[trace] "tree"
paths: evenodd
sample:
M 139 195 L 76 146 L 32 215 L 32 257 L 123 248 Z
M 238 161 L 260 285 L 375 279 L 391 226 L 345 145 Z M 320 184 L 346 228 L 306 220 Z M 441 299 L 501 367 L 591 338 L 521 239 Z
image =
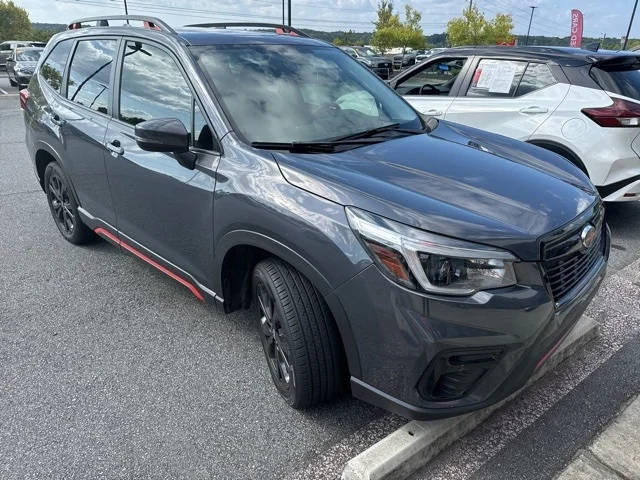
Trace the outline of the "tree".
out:
M 28 40 L 31 34 L 31 24 L 26 10 L 18 6 L 11 0 L 0 0 L 0 41 L 11 40 Z
M 404 54 L 408 48 L 426 48 L 426 43 L 420 23 L 422 17 L 420 13 L 409 5 L 405 5 L 405 21 L 401 22 L 398 14 L 393 14 L 393 3 L 389 0 L 381 0 L 378 6 L 378 21 L 373 23 L 376 25 L 376 30 L 373 35 L 372 42 L 383 54 L 389 49 L 395 47 L 401 47 Z
M 343 32 L 338 36 L 333 39 L 332 44 L 338 46 L 350 46 L 363 45 L 362 41 L 360 41 L 355 33 L 350 29 L 349 31 Z
M 447 33 L 451 46 L 466 45 L 486 45 L 507 42 L 511 41 L 514 37 L 512 31 L 514 27 L 511 15 L 499 14 L 491 21 L 486 20 L 484 16 L 476 6 L 464 9 L 462 16 L 450 20 L 447 25 Z

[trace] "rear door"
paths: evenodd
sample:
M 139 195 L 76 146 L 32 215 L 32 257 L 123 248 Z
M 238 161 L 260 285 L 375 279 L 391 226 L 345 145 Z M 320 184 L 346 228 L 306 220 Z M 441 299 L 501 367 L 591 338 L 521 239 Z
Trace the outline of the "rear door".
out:
M 391 82 L 391 86 L 401 95 L 419 112 L 426 115 L 442 118 L 446 116 L 447 111 L 459 89 L 466 70 L 466 65 L 469 61 L 469 57 L 440 57 L 440 58 L 427 61 L 412 69 L 408 72 L 399 76 L 397 80 Z
M 472 68 L 473 75 L 469 75 L 458 96 L 453 102 L 447 113 L 446 119 L 522 140 L 528 139 L 535 131 L 551 114 L 563 100 L 569 89 L 569 84 L 557 82 L 550 67 L 544 63 L 505 59 L 483 58 L 476 60 Z
M 66 87 L 62 93 L 67 99 L 58 105 L 51 105 L 49 113 L 54 123 L 59 125 L 65 148 L 64 159 L 66 172 L 70 175 L 81 205 L 88 213 L 112 225 L 116 224 L 115 212 L 105 170 L 105 158 L 107 154 L 104 141 L 111 114 L 112 94 L 115 70 L 114 66 L 119 44 L 119 38 L 82 38 L 75 43 L 67 73 Z
M 107 159 L 107 171 L 118 219 L 118 228 L 128 242 L 132 241 L 164 260 L 184 270 L 203 283 L 208 284 L 213 260 L 213 194 L 215 186 L 215 171 L 219 157 L 219 148 L 212 129 L 177 58 L 162 46 L 149 42 L 129 39 L 122 45 L 118 70 L 119 86 L 114 107 L 115 113 L 104 142 L 111 152 Z M 197 155 L 196 168 L 192 170 L 181 165 L 176 154 L 143 151 L 135 141 L 135 125 L 144 121 L 159 118 L 174 118 L 180 120 L 192 134 L 192 148 L 190 154 Z

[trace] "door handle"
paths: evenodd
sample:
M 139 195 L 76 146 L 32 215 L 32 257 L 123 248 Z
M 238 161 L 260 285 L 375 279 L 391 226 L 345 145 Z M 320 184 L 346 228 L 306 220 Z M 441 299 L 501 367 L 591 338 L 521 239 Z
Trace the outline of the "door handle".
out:
M 521 109 L 520 110 L 521 113 L 530 114 L 538 114 L 547 113 L 549 108 L 537 106 L 528 106 L 530 107 L 525 107 Z
M 106 144 L 106 148 L 111 151 L 113 156 L 123 155 L 124 151 L 124 150 L 121 146 L 120 141 L 116 139 L 111 142 L 107 143 Z
M 442 111 L 435 109 L 431 109 L 424 112 L 425 115 L 434 116 L 440 116 L 444 113 Z

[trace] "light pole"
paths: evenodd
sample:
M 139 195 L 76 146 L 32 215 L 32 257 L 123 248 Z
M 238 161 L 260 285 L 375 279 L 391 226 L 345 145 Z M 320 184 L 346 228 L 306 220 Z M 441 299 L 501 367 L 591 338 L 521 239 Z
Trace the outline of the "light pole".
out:
M 282 0 L 282 24 L 284 27 L 285 23 L 285 0 Z
M 124 0 L 125 15 L 128 15 L 128 13 L 127 0 Z
M 534 6 L 530 6 L 531 10 L 530 22 L 529 23 L 527 34 L 525 42 L 525 46 L 529 44 L 528 43 L 530 32 L 534 10 L 538 7 Z
M 291 0 L 288 0 L 288 26 L 291 26 Z
M 629 23 L 628 29 L 627 32 L 622 49 L 623 50 L 627 49 L 626 48 L 634 18 L 636 10 L 638 4 L 638 0 L 635 0 L 634 6 Z

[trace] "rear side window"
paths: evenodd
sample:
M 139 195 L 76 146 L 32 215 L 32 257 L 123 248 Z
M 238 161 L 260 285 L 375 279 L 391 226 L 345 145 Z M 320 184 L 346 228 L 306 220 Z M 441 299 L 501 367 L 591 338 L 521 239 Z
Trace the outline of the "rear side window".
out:
M 541 89 L 556 83 L 556 81 L 548 65 L 537 63 L 530 63 L 527 67 L 524 75 L 516 91 L 516 96 L 521 96 Z
M 482 59 L 479 63 L 474 74 L 472 81 L 467 93 L 468 97 L 509 97 L 513 96 L 523 76 L 527 63 L 525 62 L 506 60 Z
M 180 70 L 171 56 L 159 48 L 146 44 L 128 41 L 126 45 L 123 63 L 121 80 L 120 119 L 133 125 L 152 119 L 161 118 L 175 118 L 181 121 L 188 130 L 191 126 L 192 110 L 192 97 L 190 89 Z
M 78 42 L 73 58 L 70 65 L 68 78 L 67 98 L 74 102 L 104 114 L 108 114 L 111 91 L 110 77 L 117 46 L 117 40 L 87 40 Z
M 72 40 L 66 40 L 57 44 L 50 53 L 40 70 L 40 74 L 51 87 L 58 92 L 61 92 L 62 80 L 66 64 L 72 45 Z
M 636 100 L 640 100 L 640 62 L 634 58 L 634 60 L 625 62 L 624 64 L 593 67 L 591 70 L 591 76 L 603 89 L 609 92 L 632 98 Z

